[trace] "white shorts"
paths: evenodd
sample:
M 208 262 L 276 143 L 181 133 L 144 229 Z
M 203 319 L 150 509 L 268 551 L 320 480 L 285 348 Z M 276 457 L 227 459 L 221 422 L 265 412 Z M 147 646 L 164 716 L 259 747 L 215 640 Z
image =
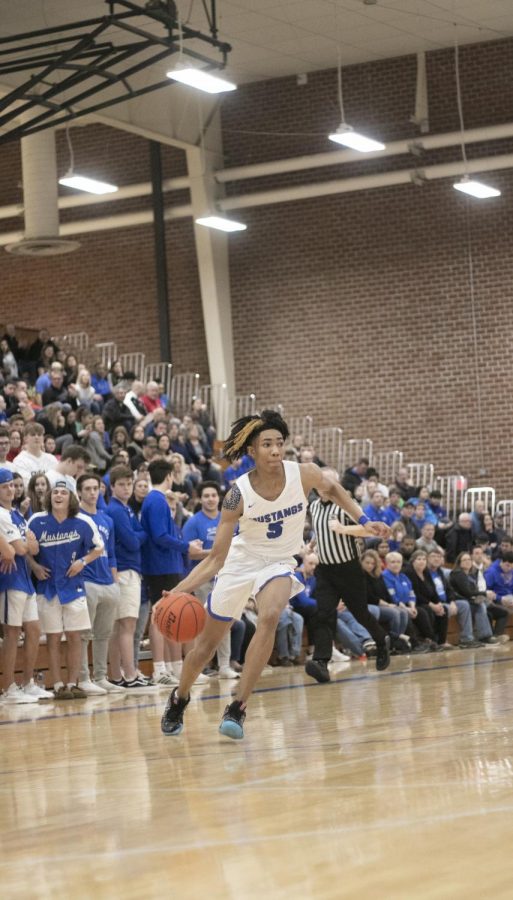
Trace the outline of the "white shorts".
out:
M 17 627 L 21 627 L 23 623 L 39 620 L 38 611 L 35 594 L 29 594 L 19 590 L 11 589 L 0 592 L 0 620 L 2 624 Z
M 285 577 L 289 579 L 290 585 L 289 600 L 302 591 L 305 586 L 295 577 L 294 570 L 296 565 L 295 561 L 285 562 L 273 562 L 250 555 L 239 547 L 230 551 L 225 564 L 217 576 L 213 589 L 207 601 L 208 612 L 214 619 L 223 620 L 240 619 L 249 598 L 257 598 L 258 593 L 272 580 Z
M 46 634 L 55 634 L 70 631 L 83 631 L 91 627 L 87 604 L 86 597 L 78 598 L 66 604 L 61 604 L 57 595 L 50 602 L 42 595 L 37 595 L 37 601 L 42 631 Z
M 134 570 L 126 570 L 118 573 L 119 599 L 118 610 L 116 614 L 116 619 L 129 618 L 138 618 L 141 600 L 141 576 Z

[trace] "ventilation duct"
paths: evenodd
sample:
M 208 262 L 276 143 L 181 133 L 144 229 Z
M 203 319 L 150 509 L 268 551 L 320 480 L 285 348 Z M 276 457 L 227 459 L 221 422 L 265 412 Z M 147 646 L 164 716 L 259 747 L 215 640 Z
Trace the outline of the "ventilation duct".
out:
M 36 257 L 57 255 L 73 251 L 81 245 L 78 241 L 60 239 L 59 233 L 58 189 L 55 138 L 53 129 L 48 129 L 21 139 L 24 206 L 25 236 L 21 241 L 8 245 L 5 250 L 15 255 Z

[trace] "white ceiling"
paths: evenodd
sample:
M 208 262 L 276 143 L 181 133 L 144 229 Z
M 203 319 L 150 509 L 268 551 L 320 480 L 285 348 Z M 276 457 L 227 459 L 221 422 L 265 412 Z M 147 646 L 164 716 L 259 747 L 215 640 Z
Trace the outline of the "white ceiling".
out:
M 513 0 L 377 0 L 373 3 L 365 0 L 218 0 L 219 38 L 232 44 L 227 72 L 238 84 L 334 67 L 340 55 L 343 65 L 375 60 L 452 46 L 456 37 L 460 44 L 498 39 L 513 35 Z M 130 125 L 160 133 L 173 143 L 197 141 L 199 105 L 189 88 L 174 86 L 106 110 L 103 117 L 112 119 L 112 124 Z M 108 8 L 102 0 L 0 0 L 0 37 L 104 15 Z M 207 30 L 201 0 L 176 0 L 180 14 L 191 27 Z M 21 75 L 3 78 L 3 87 L 19 83 Z M 200 115 L 208 115 L 210 101 L 202 101 Z M 162 78 L 168 66 L 164 60 L 155 72 Z M 150 30 L 161 34 L 161 25 L 148 21 Z M 144 71 L 135 81 L 143 85 L 148 76 Z

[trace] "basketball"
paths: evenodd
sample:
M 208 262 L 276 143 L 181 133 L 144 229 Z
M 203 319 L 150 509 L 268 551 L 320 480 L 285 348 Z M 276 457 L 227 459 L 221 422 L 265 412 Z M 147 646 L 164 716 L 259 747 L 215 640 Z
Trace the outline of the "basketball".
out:
M 184 593 L 175 594 L 164 592 L 156 611 L 154 620 L 159 630 L 166 639 L 181 642 L 187 642 L 193 640 L 203 629 L 206 616 L 204 607 L 196 597 L 190 594 Z

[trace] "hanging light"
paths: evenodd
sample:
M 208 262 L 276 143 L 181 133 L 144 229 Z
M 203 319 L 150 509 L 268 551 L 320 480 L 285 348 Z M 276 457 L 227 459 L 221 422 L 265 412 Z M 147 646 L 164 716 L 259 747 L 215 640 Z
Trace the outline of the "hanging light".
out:
M 499 190 L 474 179 L 470 179 L 469 176 L 464 176 L 461 180 L 453 184 L 454 189 L 478 199 L 486 199 L 496 197 L 502 195 Z
M 117 186 L 75 173 L 74 168 L 74 154 L 69 127 L 66 127 L 66 136 L 70 158 L 68 171 L 63 177 L 59 178 L 59 184 L 68 187 L 94 194 L 99 195 L 117 192 L 118 188 Z
M 166 73 L 168 78 L 174 80 L 210 94 L 215 94 L 237 90 L 237 85 L 225 79 L 221 78 L 203 70 L 191 67 L 178 67 Z
M 487 199 L 500 196 L 501 192 L 497 189 L 469 177 L 465 141 L 465 131 L 461 91 L 459 63 L 459 46 L 456 34 L 455 45 L 455 71 L 457 104 L 461 136 L 461 149 L 465 172 L 464 176 L 458 181 L 453 184 L 453 188 L 470 196 L 477 199 Z
M 385 144 L 367 136 L 357 131 L 350 125 L 346 123 L 345 118 L 342 85 L 342 61 L 340 43 L 339 41 L 338 54 L 337 77 L 338 101 L 340 110 L 341 122 L 336 131 L 329 134 L 329 139 L 338 144 L 345 146 L 358 152 L 367 153 L 385 150 Z M 337 24 L 337 31 L 339 31 L 338 14 L 338 9 L 336 6 Z
M 349 125 L 344 122 L 342 122 L 335 132 L 329 135 L 329 140 L 363 153 L 384 150 L 386 145 L 374 139 L 368 137 L 356 131 Z
M 116 192 L 118 191 L 118 187 L 114 185 L 74 173 L 70 171 L 66 175 L 59 179 L 59 184 L 64 186 L 99 195 Z
M 195 219 L 196 224 L 228 233 L 247 230 L 247 225 L 238 221 L 230 219 L 224 216 L 218 215 L 209 215 Z

